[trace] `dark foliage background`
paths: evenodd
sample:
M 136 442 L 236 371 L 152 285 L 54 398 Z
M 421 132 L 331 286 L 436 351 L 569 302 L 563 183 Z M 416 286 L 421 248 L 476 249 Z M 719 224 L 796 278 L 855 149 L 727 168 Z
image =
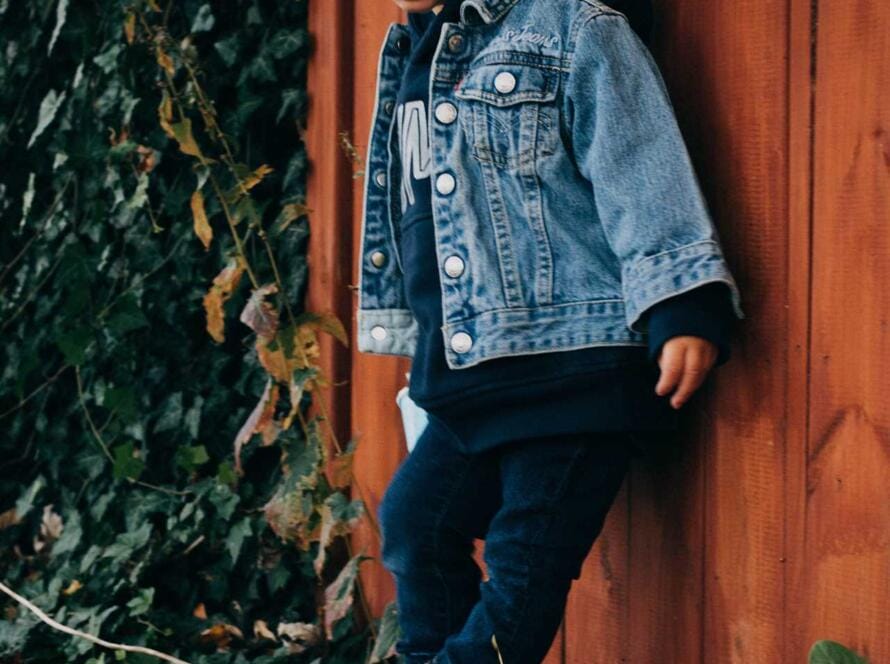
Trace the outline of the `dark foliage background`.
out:
M 310 50 L 304 2 L 259 0 L 172 3 L 65 0 L 0 1 L 0 456 L 0 579 L 61 622 L 112 641 L 146 645 L 193 662 L 361 662 L 369 637 L 348 615 L 320 645 L 294 625 L 316 625 L 319 587 L 312 566 L 318 544 L 305 551 L 281 540 L 270 530 L 262 510 L 282 482 L 281 447 L 300 453 L 304 433 L 287 431 L 274 447 L 251 443 L 243 452 L 245 476 L 233 473 L 232 440 L 263 390 L 265 379 L 246 327 L 236 321 L 248 293 L 238 292 L 227 305 L 226 342 L 217 346 L 206 333 L 202 298 L 233 246 L 222 232 L 206 251 L 193 232 L 189 200 L 197 184 L 193 163 L 159 127 L 158 106 L 163 72 L 152 44 L 141 37 L 136 16 L 150 15 L 201 62 L 201 86 L 212 101 L 237 159 L 253 168 L 266 163 L 274 169 L 252 192 L 264 226 L 272 226 L 286 205 L 303 201 L 307 161 L 299 131 L 306 110 L 305 75 Z M 115 660 L 115 654 L 53 631 L 1 594 L 0 660 L 15 662 L 102 662 Z M 292 306 L 299 311 L 306 278 L 306 222 L 280 224 L 273 247 Z M 254 234 L 245 246 L 253 264 L 263 270 L 269 265 Z M 118 651 L 117 657 L 133 661 L 157 660 Z M 218 219 L 219 206 L 208 199 L 208 217 Z

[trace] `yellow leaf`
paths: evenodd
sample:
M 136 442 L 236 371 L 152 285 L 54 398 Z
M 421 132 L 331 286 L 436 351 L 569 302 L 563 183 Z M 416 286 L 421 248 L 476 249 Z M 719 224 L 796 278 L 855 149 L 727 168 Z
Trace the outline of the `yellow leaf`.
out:
M 69 586 L 62 591 L 64 595 L 72 595 L 82 588 L 83 584 L 79 580 L 75 579 L 69 585 Z
M 190 119 L 186 118 L 181 121 L 170 126 L 171 130 L 175 139 L 178 141 L 180 150 L 184 153 L 193 156 L 202 158 L 203 156 L 194 138 L 192 131 L 192 124 Z
M 203 300 L 207 321 L 207 330 L 213 339 L 219 343 L 224 342 L 224 315 L 223 306 L 237 286 L 245 268 L 240 258 L 234 260 L 214 278 L 213 283 Z
M 175 73 L 175 67 L 172 59 L 163 49 L 160 45 L 156 45 L 156 58 L 159 65 L 171 76 Z
M 126 38 L 127 44 L 133 44 L 135 37 L 135 13 L 129 12 L 126 16 L 124 24 L 124 30 Z
M 199 189 L 192 194 L 190 203 L 193 216 L 194 226 L 194 232 L 201 241 L 205 248 L 205 250 L 209 249 L 213 236 L 213 232 L 206 214 L 203 195 Z
M 171 138 L 176 138 L 176 136 L 171 125 L 173 117 L 173 106 L 172 101 L 166 91 L 163 94 L 161 102 L 158 108 L 158 112 L 159 122 L 166 135 Z
M 274 171 L 274 169 L 267 165 L 262 165 L 246 177 L 242 183 L 243 189 L 248 192 L 251 189 L 264 179 L 265 176 Z

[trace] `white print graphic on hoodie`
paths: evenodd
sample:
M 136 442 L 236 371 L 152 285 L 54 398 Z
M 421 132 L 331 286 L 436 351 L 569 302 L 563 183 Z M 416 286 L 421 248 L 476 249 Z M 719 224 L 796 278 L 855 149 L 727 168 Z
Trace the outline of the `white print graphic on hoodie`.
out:
M 415 193 L 413 187 L 413 181 L 428 178 L 430 174 L 430 148 L 425 103 L 421 100 L 407 102 L 398 106 L 397 113 L 397 118 L 399 137 L 399 147 L 402 167 L 401 200 L 401 207 L 403 214 L 415 201 Z

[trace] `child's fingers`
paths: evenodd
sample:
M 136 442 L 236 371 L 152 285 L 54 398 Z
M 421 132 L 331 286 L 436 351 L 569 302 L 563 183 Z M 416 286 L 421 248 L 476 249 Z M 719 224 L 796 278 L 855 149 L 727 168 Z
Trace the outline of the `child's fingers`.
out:
M 659 362 L 660 374 L 655 390 L 659 396 L 663 396 L 671 392 L 677 385 L 681 379 L 684 372 L 684 367 L 685 361 L 684 357 L 686 348 L 684 344 L 675 344 L 667 343 L 663 348 Z
M 678 389 L 671 398 L 671 404 L 675 409 L 680 408 L 703 382 L 707 374 L 709 367 L 707 356 L 698 348 L 693 346 L 686 349 L 683 373 Z

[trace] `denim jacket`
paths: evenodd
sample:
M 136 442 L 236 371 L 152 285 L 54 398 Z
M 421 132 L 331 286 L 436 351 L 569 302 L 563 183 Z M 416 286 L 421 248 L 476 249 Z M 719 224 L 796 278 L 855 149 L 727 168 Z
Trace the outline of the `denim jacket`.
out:
M 606 345 L 647 345 L 647 309 L 657 302 L 707 282 L 722 281 L 730 287 L 735 315 L 744 318 L 739 291 L 724 255 L 656 62 L 621 13 L 595 0 L 463 0 L 460 22 L 445 24 L 433 60 L 430 79 L 429 130 L 434 233 L 442 287 L 443 333 L 447 365 L 453 369 L 469 367 L 491 358 Z M 393 104 L 410 46 L 406 25 L 391 24 L 379 56 L 377 91 L 367 155 L 361 232 L 357 319 L 359 351 L 413 357 L 418 324 L 406 304 L 399 247 L 401 178 Z

